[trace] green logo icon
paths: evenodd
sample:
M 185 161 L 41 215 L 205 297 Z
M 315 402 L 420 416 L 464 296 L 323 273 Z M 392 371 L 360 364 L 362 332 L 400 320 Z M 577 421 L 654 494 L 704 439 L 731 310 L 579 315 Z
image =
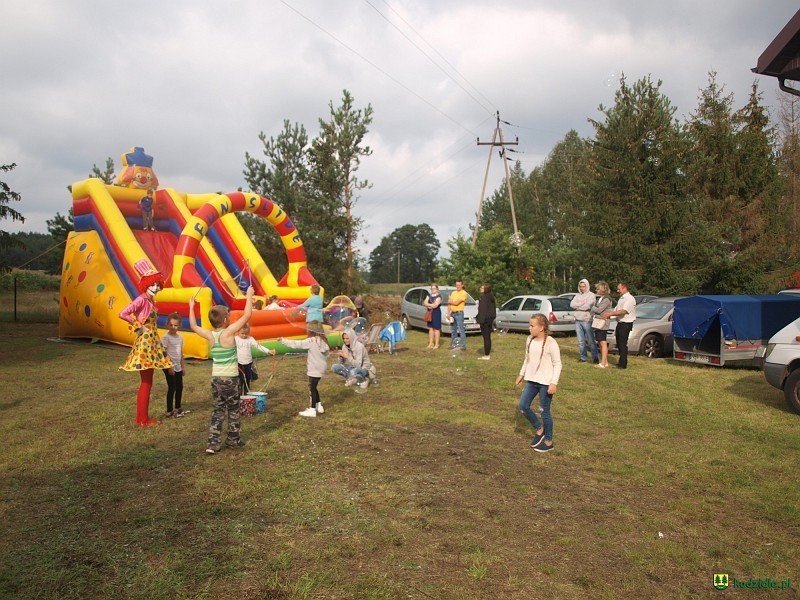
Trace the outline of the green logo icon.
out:
M 718 590 L 723 590 L 728 588 L 729 583 L 729 579 L 728 574 L 714 574 L 714 588 Z

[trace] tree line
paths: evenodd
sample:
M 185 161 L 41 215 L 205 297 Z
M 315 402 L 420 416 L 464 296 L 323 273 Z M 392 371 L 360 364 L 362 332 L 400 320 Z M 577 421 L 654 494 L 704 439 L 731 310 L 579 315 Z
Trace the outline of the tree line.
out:
M 442 264 L 442 273 L 461 273 L 474 286 L 495 276 L 492 257 L 504 256 L 506 277 L 500 288 L 509 295 L 524 291 L 555 292 L 572 291 L 579 279 L 616 281 L 625 280 L 634 291 L 669 295 L 764 293 L 792 284 L 800 253 L 800 202 L 796 184 L 799 162 L 796 98 L 783 98 L 779 126 L 773 126 L 755 82 L 746 103 L 737 110 L 712 71 L 706 88 L 700 91 L 697 108 L 683 121 L 675 118 L 676 109 L 660 89 L 663 82 L 646 77 L 629 84 L 623 76 L 612 107 L 599 106 L 602 118 L 590 120 L 595 135 L 583 140 L 574 130 L 567 133 L 542 164 L 526 174 L 517 163 L 512 170 L 511 183 L 519 229 L 525 238 L 522 248 L 502 247 L 512 230 L 509 197 L 505 186 L 495 190 L 483 206 L 476 248 L 461 238 L 449 241 L 452 256 Z
M 350 294 L 364 290 L 366 282 L 421 282 L 462 278 L 471 290 L 488 280 L 500 298 L 519 293 L 555 293 L 574 289 L 577 279 L 627 281 L 632 290 L 657 294 L 762 293 L 796 283 L 800 250 L 800 201 L 797 183 L 800 162 L 797 99 L 783 98 L 777 126 L 772 123 L 755 82 L 745 105 L 737 108 L 712 71 L 694 112 L 681 121 L 675 117 L 676 109 L 649 75 L 632 83 L 622 76 L 612 107 L 599 106 L 600 118 L 590 120 L 594 134 L 584 139 L 573 130 L 566 133 L 541 164 L 527 174 L 517 161 L 510 173 L 519 236 L 513 236 L 511 205 L 505 183 L 492 192 L 483 204 L 475 244 L 462 233 L 446 241 L 449 257 L 439 260 L 440 243 L 429 224 L 403 225 L 382 239 L 367 259 L 359 256 L 355 243 L 363 223 L 356 206 L 359 194 L 373 184 L 358 177 L 359 166 L 373 151 L 363 143 L 373 116 L 372 106 L 358 108 L 346 89 L 338 106 L 330 102 L 328 116 L 319 120 L 319 134 L 311 140 L 304 125 L 286 120 L 277 135 L 259 134 L 264 157 L 245 156 L 243 176 L 249 190 L 271 197 L 291 216 L 303 238 L 311 271 L 326 288 Z M 275 232 L 263 219 L 242 213 L 241 220 L 267 263 L 286 270 L 286 256 Z M 54 240 L 63 239 L 72 226 L 71 214 L 57 214 L 47 227 Z M 94 165 L 92 176 L 113 181 L 113 161 L 109 158 L 103 170 Z M 3 207 L 12 197 L 5 189 Z

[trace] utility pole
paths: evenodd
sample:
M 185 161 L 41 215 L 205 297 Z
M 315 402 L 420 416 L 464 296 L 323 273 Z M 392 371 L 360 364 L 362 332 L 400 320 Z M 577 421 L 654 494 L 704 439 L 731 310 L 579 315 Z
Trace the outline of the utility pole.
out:
M 518 137 L 512 142 L 505 142 L 500 124 L 499 110 L 496 114 L 496 125 L 491 142 L 480 142 L 480 138 L 477 139 L 477 146 L 486 145 L 490 146 L 489 155 L 479 202 L 478 210 L 476 216 L 476 224 L 473 232 L 472 247 L 474 248 L 476 243 L 486 186 L 494 147 L 502 147 L 501 156 L 503 159 L 506 184 L 509 196 L 514 234 L 515 238 L 518 237 L 518 231 L 510 177 L 504 150 L 504 146 L 518 145 Z

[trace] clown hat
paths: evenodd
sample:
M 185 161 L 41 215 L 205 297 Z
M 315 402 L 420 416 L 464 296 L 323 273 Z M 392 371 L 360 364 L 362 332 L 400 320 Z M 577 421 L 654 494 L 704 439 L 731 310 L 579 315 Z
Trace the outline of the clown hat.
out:
M 142 259 L 133 264 L 137 272 L 141 276 L 137 286 L 140 293 L 143 293 L 147 288 L 156 283 L 160 284 L 163 288 L 164 280 L 163 275 L 153 267 L 152 263 L 146 259 Z

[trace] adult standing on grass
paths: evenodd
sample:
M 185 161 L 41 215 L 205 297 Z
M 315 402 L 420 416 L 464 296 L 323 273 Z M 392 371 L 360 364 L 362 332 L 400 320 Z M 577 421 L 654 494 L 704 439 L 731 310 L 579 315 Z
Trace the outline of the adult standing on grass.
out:
M 576 322 L 576 331 L 580 354 L 579 362 L 587 362 L 588 358 L 587 351 L 587 346 L 589 346 L 594 363 L 597 364 L 600 362 L 598 354 L 598 346 L 594 336 L 591 324 L 591 320 L 592 316 L 590 311 L 596 300 L 595 294 L 591 292 L 589 280 L 585 279 L 581 279 L 578 285 L 578 293 L 570 302 L 570 306 L 574 311 Z
M 143 274 L 138 285 L 140 293 L 134 300 L 119 313 L 119 317 L 129 323 L 132 330 L 136 335 L 131 351 L 120 370 L 140 373 L 140 385 L 137 395 L 136 423 L 142 427 L 159 425 L 161 421 L 149 418 L 149 404 L 154 370 L 174 368 L 174 363 L 167 355 L 159 338 L 157 330 L 157 308 L 154 297 L 163 287 L 163 276 L 149 264 L 138 263 L 134 266 Z
M 462 351 L 466 350 L 466 336 L 464 318 L 464 310 L 467 298 L 467 293 L 464 289 L 463 285 L 463 281 L 459 279 L 455 283 L 456 290 L 451 293 L 448 299 L 448 306 L 451 318 L 451 350 L 459 345 Z
M 208 316 L 214 331 L 207 330 L 197 324 L 194 312 L 195 298 L 189 298 L 189 321 L 191 329 L 211 344 L 210 352 L 212 360 L 211 385 L 213 405 L 206 453 L 215 454 L 221 450 L 221 434 L 226 412 L 228 420 L 228 431 L 225 446 L 232 448 L 242 448 L 245 444 L 240 438 L 241 420 L 238 387 L 239 377 L 235 337 L 237 332 L 248 322 L 252 314 L 254 289 L 251 285 L 247 290 L 245 308 L 241 317 L 231 324 L 229 308 L 219 305 L 211 307 Z
M 593 333 L 600 350 L 600 362 L 594 367 L 599 368 L 606 368 L 609 366 L 608 361 L 607 320 L 600 316 L 612 308 L 612 301 L 610 297 L 610 287 L 607 282 L 601 280 L 596 284 L 595 289 L 597 295 L 595 303 L 591 308 Z
M 517 386 L 525 382 L 517 407 L 535 429 L 535 435 L 530 445 L 536 452 L 550 452 L 553 448 L 553 421 L 551 413 L 551 402 L 556 391 L 562 368 L 559 346 L 550 335 L 548 319 L 543 313 L 536 313 L 530 318 L 529 327 L 530 334 L 526 342 L 525 358 L 516 381 Z M 531 405 L 538 394 L 540 399 L 541 423 Z
M 496 300 L 492 293 L 490 284 L 484 283 L 480 288 L 479 309 L 478 307 L 477 321 L 480 326 L 483 339 L 484 353 L 479 359 L 484 360 L 489 360 L 491 351 L 491 334 L 496 316 Z
M 423 304 L 431 313 L 431 319 L 428 323 L 429 342 L 427 348 L 430 349 L 438 349 L 440 340 L 442 320 L 440 307 L 442 300 L 438 285 L 434 283 L 431 286 L 431 291 L 428 297 L 424 300 Z
M 620 369 L 626 369 L 628 361 L 628 341 L 636 315 L 636 300 L 630 293 L 626 282 L 620 282 L 617 286 L 617 292 L 621 295 L 614 310 L 603 313 L 602 318 L 617 317 L 617 326 L 615 332 L 615 337 L 619 355 L 619 360 L 617 366 Z

